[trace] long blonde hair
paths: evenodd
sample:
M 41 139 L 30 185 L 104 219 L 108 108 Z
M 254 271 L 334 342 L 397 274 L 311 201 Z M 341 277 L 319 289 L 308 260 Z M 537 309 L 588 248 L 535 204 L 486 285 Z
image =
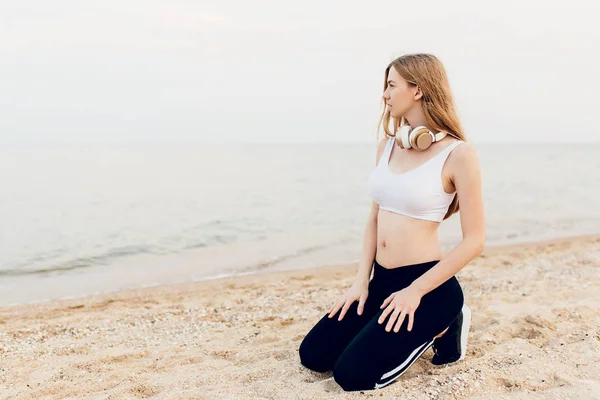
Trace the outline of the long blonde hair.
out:
M 467 141 L 462 127 L 459 120 L 445 69 L 439 59 L 434 55 L 422 53 L 404 55 L 395 59 L 386 67 L 384 77 L 384 92 L 387 88 L 387 84 L 390 68 L 394 67 L 397 72 L 411 85 L 420 87 L 422 92 L 421 102 L 426 120 L 427 126 L 436 131 L 445 131 L 451 136 L 462 141 Z M 393 118 L 385 106 L 385 100 L 382 99 L 383 111 L 377 127 L 377 137 L 382 125 L 387 138 L 395 136 L 402 120 Z M 456 195 L 445 214 L 444 220 L 459 211 L 458 199 Z M 394 133 L 390 132 L 390 122 L 392 122 Z

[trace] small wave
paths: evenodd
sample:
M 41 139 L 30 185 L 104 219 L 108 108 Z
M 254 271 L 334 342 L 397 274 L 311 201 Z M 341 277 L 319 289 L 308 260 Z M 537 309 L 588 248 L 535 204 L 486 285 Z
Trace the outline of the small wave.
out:
M 242 269 L 242 271 L 253 271 L 262 270 L 267 268 L 272 267 L 277 264 L 291 259 L 296 258 L 318 251 L 330 248 L 333 246 L 342 244 L 348 242 L 348 239 L 342 239 L 342 240 L 315 245 L 302 248 L 290 253 L 274 257 L 270 259 L 253 265 Z
M 199 248 L 203 248 L 209 246 L 204 242 L 199 242 L 201 243 L 189 244 L 182 249 L 187 250 Z
M 0 276 L 21 276 L 28 275 L 45 274 L 57 272 L 71 271 L 101 265 L 105 265 L 118 258 L 136 255 L 147 254 L 152 254 L 156 252 L 155 247 L 145 246 L 127 246 L 125 247 L 113 248 L 102 254 L 95 256 L 74 258 L 75 259 L 58 264 L 59 263 L 40 268 L 28 268 L 33 262 L 22 262 L 18 267 L 12 268 L 6 268 L 0 269 Z
M 44 273 L 48 273 L 58 271 L 66 271 L 78 269 L 87 267 L 90 265 L 68 265 L 64 266 L 52 266 L 47 268 L 35 269 L 4 269 L 0 270 L 0 276 L 19 276 L 40 274 Z

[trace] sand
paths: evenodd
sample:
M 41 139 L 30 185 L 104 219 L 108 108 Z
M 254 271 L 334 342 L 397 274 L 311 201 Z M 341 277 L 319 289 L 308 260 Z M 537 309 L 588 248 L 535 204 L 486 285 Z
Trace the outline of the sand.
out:
M 600 239 L 599 235 L 489 249 L 457 274 L 473 316 L 466 360 L 440 367 L 431 365 L 432 350 L 428 350 L 398 381 L 382 389 L 362 392 L 344 392 L 333 380 L 331 373 L 313 373 L 299 363 L 298 348 L 304 336 L 352 281 L 358 265 L 349 264 L 221 279 L 217 280 L 141 289 L 45 303 L 0 308 L 0 399 L 348 399 L 374 397 L 392 399 L 600 399 Z

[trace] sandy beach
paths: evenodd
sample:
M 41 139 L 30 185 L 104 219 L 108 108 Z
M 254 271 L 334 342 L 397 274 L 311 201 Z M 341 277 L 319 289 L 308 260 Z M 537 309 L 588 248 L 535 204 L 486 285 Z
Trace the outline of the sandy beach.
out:
M 330 306 L 332 301 L 349 287 L 356 272 L 357 264 L 349 264 L 244 276 L 195 283 L 164 286 L 44 303 L 0 308 L 0 399 L 349 399 L 371 397 L 392 399 L 600 399 L 600 235 L 487 249 L 457 275 L 473 313 L 468 352 L 465 360 L 440 368 L 429 363 L 433 354 L 430 349 L 394 384 L 376 391 L 346 393 L 332 380 L 331 373 L 319 374 L 308 370 L 299 363 L 298 348 L 304 336 Z

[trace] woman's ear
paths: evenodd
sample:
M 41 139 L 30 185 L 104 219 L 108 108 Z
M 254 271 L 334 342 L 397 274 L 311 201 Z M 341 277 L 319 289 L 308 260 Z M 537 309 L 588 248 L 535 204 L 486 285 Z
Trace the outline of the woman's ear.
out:
M 423 94 L 420 87 L 417 84 L 416 89 L 416 90 L 414 94 L 414 99 L 415 101 L 421 99 L 423 95 Z

